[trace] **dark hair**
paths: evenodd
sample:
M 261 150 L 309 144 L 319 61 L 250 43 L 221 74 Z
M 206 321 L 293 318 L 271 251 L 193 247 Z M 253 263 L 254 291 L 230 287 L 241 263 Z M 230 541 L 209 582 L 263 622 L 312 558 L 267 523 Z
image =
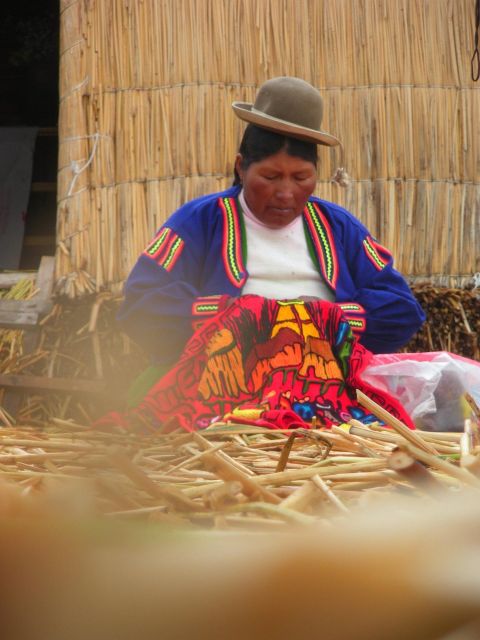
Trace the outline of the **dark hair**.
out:
M 289 137 L 257 126 L 252 124 L 248 124 L 244 132 L 239 148 L 239 152 L 242 156 L 242 169 L 246 170 L 252 163 L 260 161 L 283 150 L 289 155 L 298 157 L 310 162 L 317 168 L 318 154 L 317 146 L 316 144 Z M 240 178 L 235 167 L 233 186 L 241 184 Z

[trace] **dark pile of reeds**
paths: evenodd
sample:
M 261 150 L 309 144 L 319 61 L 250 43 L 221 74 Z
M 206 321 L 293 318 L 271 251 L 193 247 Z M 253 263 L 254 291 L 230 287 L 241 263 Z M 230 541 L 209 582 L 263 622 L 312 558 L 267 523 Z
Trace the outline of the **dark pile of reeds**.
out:
M 430 284 L 416 284 L 411 287 L 417 299 L 426 313 L 427 319 L 422 328 L 404 348 L 406 352 L 446 351 L 480 361 L 480 289 L 462 289 L 443 287 L 437 287 Z

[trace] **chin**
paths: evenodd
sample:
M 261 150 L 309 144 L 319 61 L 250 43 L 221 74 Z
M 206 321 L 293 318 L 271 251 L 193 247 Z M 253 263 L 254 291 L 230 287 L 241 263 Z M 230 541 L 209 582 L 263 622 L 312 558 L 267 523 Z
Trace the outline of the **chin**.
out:
M 273 215 L 268 217 L 263 223 L 272 228 L 281 228 L 287 226 L 293 222 L 298 216 L 298 214 L 294 215 L 288 214 L 290 215 L 283 215 Z

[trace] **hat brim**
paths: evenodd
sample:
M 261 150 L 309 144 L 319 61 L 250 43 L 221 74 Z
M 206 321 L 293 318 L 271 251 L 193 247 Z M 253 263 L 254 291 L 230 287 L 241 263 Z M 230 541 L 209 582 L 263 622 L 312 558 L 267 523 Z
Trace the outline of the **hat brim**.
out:
M 233 110 L 238 117 L 247 122 L 264 128 L 269 130 L 306 141 L 327 146 L 335 146 L 341 144 L 339 139 L 328 133 L 300 126 L 262 113 L 253 109 L 252 103 L 237 102 L 233 102 L 232 105 Z

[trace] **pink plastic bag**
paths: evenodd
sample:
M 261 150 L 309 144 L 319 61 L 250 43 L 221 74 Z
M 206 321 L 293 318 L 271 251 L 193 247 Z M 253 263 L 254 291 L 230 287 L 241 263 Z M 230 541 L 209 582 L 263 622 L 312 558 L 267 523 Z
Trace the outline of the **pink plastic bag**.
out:
M 463 395 L 467 391 L 480 406 L 480 363 L 448 352 L 425 352 L 421 353 L 375 354 L 361 376 L 363 380 L 390 393 L 398 399 L 412 418 L 417 428 L 433 431 L 463 431 L 467 408 Z

